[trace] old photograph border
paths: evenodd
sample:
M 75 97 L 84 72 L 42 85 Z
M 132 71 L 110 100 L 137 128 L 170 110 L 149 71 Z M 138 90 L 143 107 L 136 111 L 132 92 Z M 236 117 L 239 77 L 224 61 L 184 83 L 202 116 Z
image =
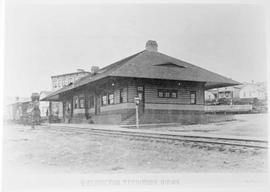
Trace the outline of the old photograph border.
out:
M 120 173 L 100 174 L 81 174 L 67 173 L 63 174 L 55 173 L 48 173 L 36 174 L 25 172 L 20 172 L 16 175 L 3 174 L 4 167 L 1 166 L 1 177 L 2 184 L 1 188 L 6 191 L 268 191 L 268 170 L 263 173 L 178 173 L 142 173 L 126 174 Z M 270 11 L 268 1 L 256 1 L 252 0 L 246 1 L 242 0 L 234 1 L 227 1 L 223 0 L 221 1 L 147 1 L 147 3 L 180 4 L 209 4 L 207 3 L 221 4 L 225 3 L 232 4 L 255 4 L 265 7 L 265 18 L 266 26 L 265 30 L 266 36 L 267 76 L 269 79 L 269 66 L 270 26 L 269 15 Z M 1 53 L 1 77 L 0 111 L 1 129 L 0 133 L 1 141 L 1 165 L 3 165 L 3 148 L 4 112 L 4 87 L 5 43 L 5 28 L 6 24 L 5 15 L 5 7 L 8 2 L 2 1 L 0 5 L 2 18 L 0 26 L 1 41 L 1 45 L 0 49 Z M 60 0 L 56 2 L 41 0 L 42 3 L 56 3 L 60 5 L 66 3 L 74 3 L 74 1 L 70 0 L 66 1 Z M 92 1 L 80 0 L 75 3 L 87 4 L 92 3 L 99 5 L 100 1 Z M 139 1 L 130 1 L 128 3 L 139 3 L 143 4 L 145 2 Z M 114 3 L 127 3 L 123 1 L 114 1 Z M 30 0 L 25 0 L 29 3 L 38 3 Z M 14 3 L 22 3 L 17 0 L 14 0 Z M 108 4 L 108 0 L 101 3 Z M 269 83 L 267 87 L 269 91 Z

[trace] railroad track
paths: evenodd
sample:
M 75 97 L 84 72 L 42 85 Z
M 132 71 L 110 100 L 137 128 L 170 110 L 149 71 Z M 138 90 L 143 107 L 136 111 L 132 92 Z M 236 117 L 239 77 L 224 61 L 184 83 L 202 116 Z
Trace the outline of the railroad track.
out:
M 74 127 L 66 126 L 68 127 L 62 126 L 41 126 L 47 129 L 64 132 L 79 133 L 88 133 L 92 135 L 98 135 L 116 137 L 127 138 L 135 140 L 153 141 L 160 142 L 164 142 L 177 144 L 178 143 L 189 144 L 193 145 L 210 147 L 213 146 L 218 146 L 219 148 L 223 147 L 247 149 L 268 149 L 268 142 L 264 140 L 242 139 L 229 138 L 215 137 L 204 136 L 182 135 L 175 135 L 163 133 L 153 133 L 139 132 L 132 130 L 108 130 L 92 128 L 82 128 Z

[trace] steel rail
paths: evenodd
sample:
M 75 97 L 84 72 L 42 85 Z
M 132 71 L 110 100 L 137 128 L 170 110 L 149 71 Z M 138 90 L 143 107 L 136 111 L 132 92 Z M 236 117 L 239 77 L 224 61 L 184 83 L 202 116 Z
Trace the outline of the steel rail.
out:
M 97 135 L 115 136 L 138 137 L 148 139 L 164 140 L 168 140 L 182 142 L 187 142 L 200 143 L 218 145 L 223 145 L 232 146 L 243 147 L 254 148 L 263 149 L 267 149 L 268 142 L 263 140 L 245 139 L 228 138 L 216 137 L 203 136 L 185 135 L 173 135 L 164 133 L 153 133 L 137 132 L 125 130 L 104 130 L 92 128 L 83 128 L 73 127 L 67 126 L 69 127 L 61 126 L 53 127 L 49 126 L 50 129 L 57 129 L 63 131 L 74 132 L 87 133 L 91 133 Z

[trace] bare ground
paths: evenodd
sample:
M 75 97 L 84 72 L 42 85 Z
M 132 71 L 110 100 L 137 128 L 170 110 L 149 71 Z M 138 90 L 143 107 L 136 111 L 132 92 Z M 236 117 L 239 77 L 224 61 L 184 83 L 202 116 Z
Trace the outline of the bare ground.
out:
M 150 128 L 154 131 L 166 131 L 192 133 L 197 133 L 202 135 L 211 134 L 211 135 L 228 136 L 249 137 L 267 140 L 268 132 L 268 123 L 267 118 L 268 114 L 240 114 L 234 116 L 234 120 L 232 121 L 223 122 L 206 124 L 186 125 L 176 126 L 172 127 L 168 127 Z
M 17 125 L 6 125 L 4 128 L 4 145 L 3 154 L 4 171 L 17 171 L 21 169 L 28 172 L 47 173 L 144 173 L 172 173 L 195 172 L 266 172 L 267 153 L 262 151 L 249 151 L 245 152 L 228 150 L 220 151 L 217 149 L 195 147 L 191 145 L 177 145 L 166 143 L 160 143 L 148 141 L 142 141 L 100 136 L 96 136 L 84 133 L 66 133 L 53 131 L 38 127 L 36 130 L 32 130 L 28 127 Z

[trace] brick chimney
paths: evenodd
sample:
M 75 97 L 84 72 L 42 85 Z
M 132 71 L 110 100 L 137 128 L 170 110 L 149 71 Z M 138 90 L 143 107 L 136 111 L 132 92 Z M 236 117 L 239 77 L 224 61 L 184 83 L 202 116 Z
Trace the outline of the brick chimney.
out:
M 98 72 L 99 68 L 98 66 L 92 66 L 91 68 L 91 72 L 92 74 L 96 74 Z
M 152 52 L 157 52 L 158 50 L 158 45 L 156 41 L 152 40 L 148 40 L 145 47 L 145 50 Z
M 40 97 L 39 93 L 32 93 L 31 96 L 31 100 L 34 101 L 39 101 L 39 97 Z

